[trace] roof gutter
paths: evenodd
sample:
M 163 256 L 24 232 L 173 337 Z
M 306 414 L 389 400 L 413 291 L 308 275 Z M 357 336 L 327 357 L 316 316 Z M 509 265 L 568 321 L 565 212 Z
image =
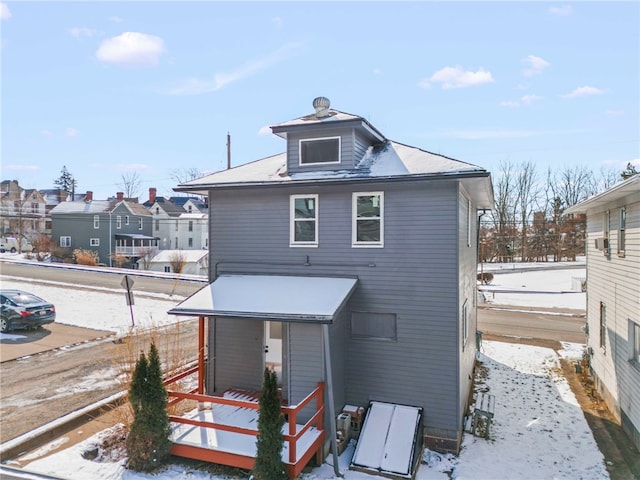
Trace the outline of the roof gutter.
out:
M 363 182 L 373 183 L 378 182 L 409 182 L 419 180 L 459 180 L 490 177 L 490 172 L 484 170 L 472 172 L 462 172 L 430 174 L 420 174 L 394 175 L 370 177 L 317 178 L 312 178 L 300 180 L 291 179 L 284 181 L 261 181 L 249 182 L 215 183 L 189 186 L 185 185 L 179 185 L 172 189 L 177 192 L 201 192 L 206 195 L 209 190 L 237 189 L 259 187 L 280 187 L 285 185 L 290 186 L 315 186 L 319 184 L 326 185 L 334 185 L 353 184 Z

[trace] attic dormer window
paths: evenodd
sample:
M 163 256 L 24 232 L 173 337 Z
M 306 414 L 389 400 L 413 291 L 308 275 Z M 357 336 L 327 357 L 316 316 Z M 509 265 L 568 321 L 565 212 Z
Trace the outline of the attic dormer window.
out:
M 341 163 L 340 152 L 341 141 L 339 136 L 337 137 L 329 137 L 310 139 L 302 139 L 299 141 L 300 161 L 300 165 L 326 164 L 337 163 Z

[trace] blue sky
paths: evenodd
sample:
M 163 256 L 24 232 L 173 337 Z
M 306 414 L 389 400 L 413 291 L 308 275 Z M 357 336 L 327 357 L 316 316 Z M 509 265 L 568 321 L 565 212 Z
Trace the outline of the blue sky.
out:
M 269 126 L 313 112 L 312 99 L 320 95 L 330 98 L 332 108 L 363 116 L 390 139 L 484 167 L 497 174 L 500 162 L 533 162 L 541 172 L 564 165 L 623 170 L 629 161 L 640 167 L 640 2 L 267 2 L 14 2 L 1 3 L 1 69 L 2 179 L 18 179 L 24 188 L 52 188 L 64 164 L 77 180 L 77 192 L 94 191 L 94 198 L 104 199 L 121 190 L 122 176 L 136 171 L 142 180 L 139 195 L 145 200 L 149 186 L 163 195 L 172 195 L 172 171 L 196 168 L 205 173 L 226 168 L 226 132 L 230 132 L 233 166 L 285 151 L 284 141 L 270 133 Z

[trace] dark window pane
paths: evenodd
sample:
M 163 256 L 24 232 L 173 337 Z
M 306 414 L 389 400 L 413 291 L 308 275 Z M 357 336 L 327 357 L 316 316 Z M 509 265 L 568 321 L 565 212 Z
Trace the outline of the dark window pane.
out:
M 327 139 L 308 141 L 301 141 L 300 146 L 301 164 L 323 163 L 338 162 L 339 160 L 339 138 Z
M 315 221 L 311 220 L 312 221 L 295 221 L 295 236 L 294 241 L 299 242 L 315 242 Z
M 295 218 L 308 218 L 315 219 L 315 198 L 295 198 Z
M 378 242 L 381 240 L 380 235 L 380 220 L 357 220 L 357 236 L 356 241 L 361 242 Z
M 351 333 L 352 337 L 367 338 L 385 340 L 397 340 L 396 323 L 396 314 L 377 313 L 353 312 L 351 319 Z
M 380 198 L 377 194 L 373 196 L 359 196 L 357 199 L 357 217 L 380 217 Z

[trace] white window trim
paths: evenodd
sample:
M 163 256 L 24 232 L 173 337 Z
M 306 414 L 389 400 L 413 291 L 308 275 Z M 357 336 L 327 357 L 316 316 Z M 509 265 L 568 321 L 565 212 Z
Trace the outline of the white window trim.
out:
M 122 219 L 120 215 L 119 215 L 117 216 L 116 217 L 116 229 L 121 229 L 122 225 Z
M 463 339 L 462 346 L 463 350 L 465 349 L 468 339 L 469 335 L 469 318 L 468 305 L 468 301 L 466 298 L 462 307 L 462 324 L 461 328 L 462 332 L 462 341 Z
M 138 218 L 138 229 L 141 230 L 143 229 L 143 218 Z
M 129 215 L 126 215 L 125 218 L 125 225 L 129 225 L 130 221 L 130 219 Z
M 635 322 L 630 318 L 628 320 L 629 330 L 628 334 L 630 349 L 630 361 L 636 368 L 640 368 L 640 342 L 636 336 L 636 335 L 640 335 L 640 324 Z
M 618 256 L 623 257 L 625 256 L 626 240 L 626 205 L 619 208 L 618 223 L 618 231 L 617 248 L 617 252 Z
M 313 248 L 318 247 L 319 217 L 319 194 L 297 194 L 295 195 L 290 195 L 290 247 L 308 247 Z M 301 198 L 313 198 L 315 202 L 315 232 L 314 236 L 315 240 L 313 242 L 303 241 L 295 241 L 295 200 Z M 301 219 L 298 221 L 308 221 L 311 219 Z
M 384 192 L 380 191 L 376 191 L 374 192 L 352 192 L 352 247 L 357 248 L 384 248 Z M 376 196 L 376 195 L 380 197 L 380 242 L 357 242 L 357 198 L 361 196 Z M 373 217 L 365 217 L 368 219 L 377 219 Z
M 93 228 L 95 229 L 99 229 L 100 223 L 100 216 L 98 215 L 94 215 L 93 220 Z
M 100 244 L 100 239 L 98 238 L 90 238 L 90 246 L 95 247 L 99 246 Z
M 468 199 L 467 202 L 468 206 L 467 225 L 467 246 L 471 248 L 471 240 L 472 234 L 471 236 L 472 218 L 472 204 L 470 199 Z
M 298 160 L 299 166 L 324 165 L 341 164 L 341 136 L 332 136 L 330 137 L 326 137 L 310 138 L 300 139 L 298 147 Z M 334 139 L 338 139 L 338 160 L 334 162 L 324 162 L 306 163 L 302 163 L 302 144 L 305 142 L 310 142 L 324 140 L 332 140 Z
M 60 247 L 67 248 L 71 246 L 71 236 L 60 236 L 59 241 L 59 243 Z

